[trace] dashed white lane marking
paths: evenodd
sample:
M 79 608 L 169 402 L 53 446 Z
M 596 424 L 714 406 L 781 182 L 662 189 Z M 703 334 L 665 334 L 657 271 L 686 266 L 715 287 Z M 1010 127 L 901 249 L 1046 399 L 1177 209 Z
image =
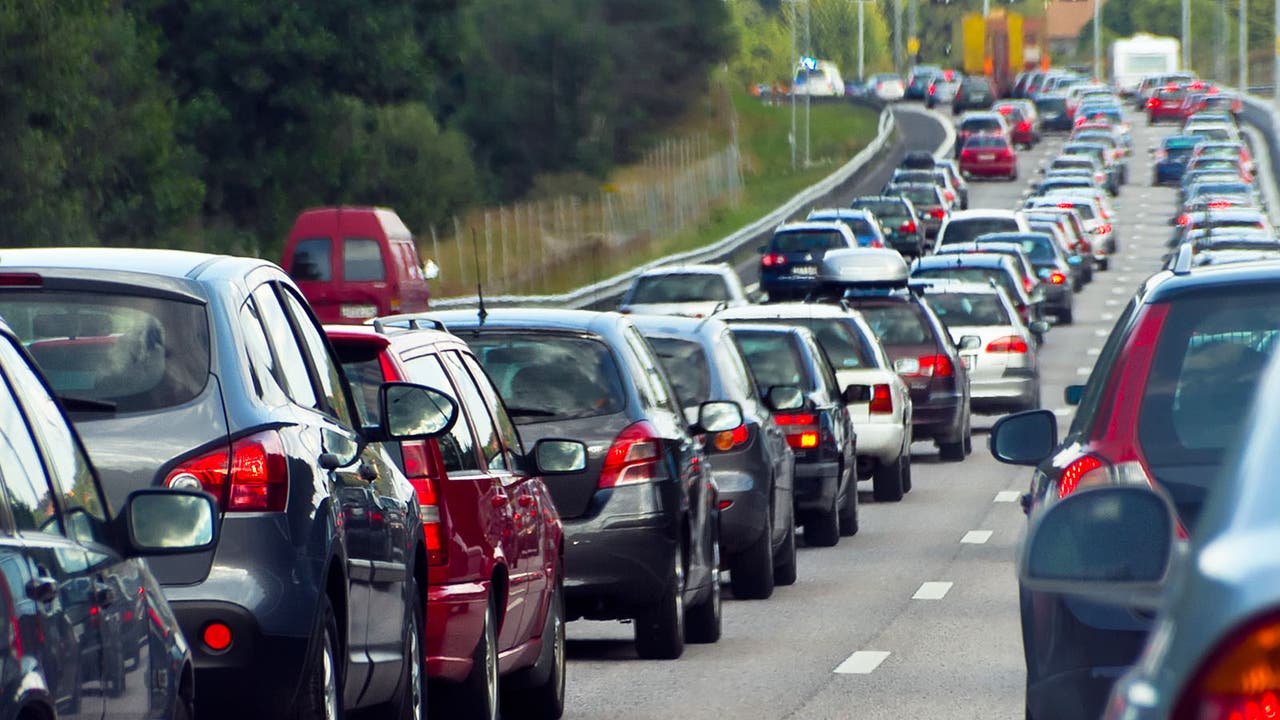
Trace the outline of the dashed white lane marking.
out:
M 1098 337 L 1105 337 L 1109 335 L 1109 330 L 1103 329 L 1096 329 L 1094 334 Z
M 1134 271 L 1134 267 L 1130 265 L 1129 266 L 1125 266 L 1120 269 L 1124 272 L 1130 272 Z
M 1109 299 L 1105 301 L 1105 305 L 1109 307 L 1115 307 L 1120 305 L 1122 301 L 1119 299 Z
M 1083 376 L 1087 376 L 1091 373 L 1092 369 L 1091 367 L 1080 367 L 1076 369 L 1077 375 Z
M 1129 282 L 1130 280 L 1129 276 L 1125 275 L 1121 275 L 1116 278 L 1120 282 Z
M 1057 408 L 1053 410 L 1054 416 L 1062 417 L 1066 417 L 1071 415 L 1074 409 L 1067 407 L 1069 408 Z
M 873 672 L 890 656 L 890 652 L 884 651 L 855 651 L 833 671 L 838 674 L 869 674 Z
M 1118 287 L 1112 287 L 1110 291 L 1114 294 L 1125 294 L 1129 292 L 1126 288 Z
M 745 286 L 744 290 L 748 293 L 753 293 L 759 290 L 759 283 L 757 282 Z
M 952 587 L 954 583 L 950 582 L 924 582 L 911 599 L 922 600 L 938 600 L 943 599 Z
M 1086 354 L 1092 356 L 1098 356 L 1101 352 L 1101 348 L 1090 348 L 1086 350 Z
M 1017 491 L 1001 491 L 996 494 L 993 502 L 1000 503 L 1010 503 L 1017 502 L 1022 494 Z
M 1099 318 L 1104 321 L 1110 321 L 1115 319 L 1115 313 L 1102 313 Z
M 960 542 L 963 544 L 985 544 L 991 537 L 994 532 L 987 530 L 975 530 L 973 531 L 968 531 L 962 538 Z

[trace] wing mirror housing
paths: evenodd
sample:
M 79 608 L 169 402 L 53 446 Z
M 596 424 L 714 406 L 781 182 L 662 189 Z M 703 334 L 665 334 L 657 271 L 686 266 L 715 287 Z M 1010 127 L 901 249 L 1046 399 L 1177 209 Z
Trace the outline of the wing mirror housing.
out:
M 380 385 L 378 397 L 382 419 L 377 440 L 413 440 L 437 437 L 450 429 L 456 420 L 458 409 L 456 402 L 446 394 L 432 388 L 411 383 L 391 382 Z
M 1051 455 L 1058 444 L 1056 416 L 1050 410 L 1032 410 L 1002 417 L 992 427 L 989 438 L 989 449 L 993 457 L 1003 463 L 1028 466 L 1037 465 Z
M 120 536 L 126 541 L 122 552 L 127 556 L 157 556 L 197 552 L 209 549 L 216 543 L 218 530 L 216 501 L 213 496 L 202 491 L 161 488 L 146 488 L 135 491 L 128 496 L 122 511 L 115 520 L 122 531 Z
M 871 385 L 861 384 L 851 384 L 844 388 L 842 395 L 843 402 L 847 404 L 869 402 L 872 398 L 873 391 Z
M 1048 332 L 1052 326 L 1048 321 L 1041 319 L 1031 321 L 1029 328 L 1031 332 L 1038 335 L 1042 335 Z
M 563 439 L 544 438 L 536 443 L 533 450 L 534 461 L 539 474 L 546 475 L 566 474 L 581 472 L 586 469 L 586 460 L 587 452 L 585 444 L 579 441 Z
M 737 402 L 729 401 L 708 401 L 701 404 L 698 409 L 697 421 L 689 430 L 690 434 L 696 435 L 706 433 L 715 433 L 733 430 L 743 424 L 743 416 L 741 408 Z
M 801 409 L 804 404 L 804 395 L 800 388 L 793 386 L 772 386 L 766 394 L 766 403 L 773 412 L 784 412 Z
M 966 335 L 961 337 L 958 345 L 958 349 L 963 350 L 975 350 L 981 347 L 982 343 L 981 338 L 975 335 Z

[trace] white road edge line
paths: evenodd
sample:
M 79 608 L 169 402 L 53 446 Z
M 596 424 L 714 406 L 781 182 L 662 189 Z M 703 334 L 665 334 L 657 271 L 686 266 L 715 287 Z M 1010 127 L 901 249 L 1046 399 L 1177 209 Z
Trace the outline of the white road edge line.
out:
M 1074 412 L 1073 408 L 1057 408 L 1053 410 L 1054 416 L 1065 417 L 1069 416 Z
M 923 583 L 912 597 L 912 599 L 919 600 L 940 600 L 944 598 L 954 584 L 953 582 L 937 581 Z
M 1018 501 L 1021 495 L 1020 491 L 999 491 L 995 497 L 994 502 L 999 503 L 1013 503 Z
M 960 542 L 963 544 L 984 544 L 993 536 L 993 531 L 985 530 L 973 530 L 966 533 L 962 538 Z
M 1092 370 L 1092 367 L 1081 367 L 1077 368 L 1077 375 L 1086 376 L 1090 374 Z
M 834 673 L 841 674 L 859 674 L 864 675 L 869 674 L 878 668 L 881 663 L 890 656 L 890 652 L 884 651 L 856 651 L 834 669 Z
M 1086 354 L 1092 356 L 1098 356 L 1101 352 L 1101 348 L 1090 348 L 1086 350 Z

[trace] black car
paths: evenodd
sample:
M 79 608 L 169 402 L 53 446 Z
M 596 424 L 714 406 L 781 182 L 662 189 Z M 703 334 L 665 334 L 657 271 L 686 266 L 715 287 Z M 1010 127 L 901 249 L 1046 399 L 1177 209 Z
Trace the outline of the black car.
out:
M 1232 448 L 1247 429 L 1246 415 L 1266 366 L 1280 339 L 1280 262 L 1255 262 L 1191 269 L 1189 248 L 1173 271 L 1160 272 L 1146 281 L 1118 319 L 1085 385 L 1066 388 L 1066 400 L 1078 408 L 1065 437 L 1058 441 L 1056 417 L 1044 410 L 1009 415 L 993 428 L 990 442 L 993 454 L 1002 461 L 1035 467 L 1023 507 L 1036 514 L 1085 488 L 1104 485 L 1153 486 L 1171 499 L 1182 531 L 1194 534 L 1203 504 L 1218 480 Z M 1152 615 L 1130 608 L 1055 592 L 1031 591 L 1020 585 L 1021 618 L 1026 664 L 1027 717 L 1042 720 L 1101 717 L 1111 685 L 1137 657 L 1153 628 Z
M 811 331 L 795 326 L 736 324 L 732 325 L 732 334 L 751 370 L 759 395 L 776 407 L 784 407 L 778 398 L 787 389 L 800 389 L 804 399 L 801 406 L 775 413 L 774 420 L 782 427 L 795 454 L 795 508 L 807 544 L 815 546 L 835 546 L 842 535 L 849 536 L 858 532 L 856 477 L 856 437 L 845 399 L 830 361 Z
M 1039 282 L 1037 288 L 1044 300 L 1044 312 L 1053 315 L 1059 324 L 1072 324 L 1074 315 L 1074 295 L 1073 270 L 1070 261 L 1052 235 L 1046 232 L 1031 232 L 1027 233 L 995 233 L 978 236 L 974 242 L 978 248 L 993 243 L 1013 243 L 1020 246 L 1036 271 Z
M 946 327 L 929 306 L 908 284 L 908 267 L 896 253 L 860 249 L 832 253 L 825 259 L 819 278 L 822 284 L 818 296 L 822 301 L 843 303 L 859 311 L 880 340 L 898 372 L 908 384 L 913 404 L 913 433 L 917 440 L 931 438 L 937 443 L 942 460 L 961 461 L 972 450 L 971 415 L 968 373 Z
M 790 585 L 796 580 L 795 517 L 793 498 L 796 459 L 786 437 L 762 399 L 757 394 L 746 363 L 734 343 L 728 327 L 719 320 L 636 315 L 632 317 L 666 371 L 688 419 L 695 415 L 702 403 L 712 400 L 736 401 L 743 411 L 743 424 L 733 430 L 705 436 L 704 447 L 719 494 L 722 565 L 728 568 L 735 598 L 762 599 L 771 596 L 775 584 Z
M 152 559 L 149 564 L 192 647 L 198 714 L 312 718 L 329 717 L 340 708 L 387 706 L 399 713 L 423 715 L 422 657 L 406 650 L 424 626 L 426 555 L 418 498 L 381 445 L 383 440 L 431 436 L 451 424 L 456 407 L 448 398 L 421 386 L 390 384 L 379 389 L 388 410 L 381 425 L 364 428 L 338 363 L 306 301 L 283 270 L 266 261 L 177 251 L 69 248 L 7 251 L 0 261 L 0 276 L 22 281 L 0 282 L 0 308 L 66 405 L 100 474 L 109 505 L 119 508 L 130 491 L 152 487 L 204 490 L 217 498 L 220 539 L 208 550 Z M 353 542 L 342 520 L 351 503 L 364 503 L 365 516 L 394 509 L 401 522 L 380 524 L 378 535 Z
M 890 246 L 905 256 L 917 257 L 923 255 L 926 247 L 925 224 L 910 199 L 900 195 L 859 196 L 852 200 L 849 206 L 854 209 L 866 210 L 874 214 L 880 222 L 882 231 Z
M 946 201 L 941 189 L 936 184 L 887 185 L 882 192 L 882 196 L 892 197 L 897 196 L 902 197 L 910 201 L 915 209 L 923 227 L 926 239 L 935 237 L 950 212 L 951 204 Z
M 1074 128 L 1073 121 L 1067 111 L 1065 95 L 1057 93 L 1043 93 L 1033 98 L 1038 113 L 1041 119 L 1042 129 L 1046 131 L 1069 132 Z
M 940 67 L 931 65 L 918 65 L 912 67 L 908 74 L 904 96 L 905 100 L 921 100 L 925 98 L 928 86 L 935 77 L 941 77 L 944 73 Z
M 138 489 L 116 505 L 121 510 L 113 515 L 96 471 L 51 388 L 41 376 L 16 335 L 0 321 L 0 486 L 0 622 L 6 630 L 0 645 L 0 716 L 7 718 L 98 717 L 125 718 L 191 718 L 194 693 L 191 656 L 174 617 L 147 565 L 139 557 L 199 551 L 217 542 L 213 498 L 201 492 Z
M 983 75 L 965 76 L 961 82 L 952 102 L 952 113 L 958 115 L 968 110 L 989 108 L 998 98 L 991 80 Z
M 589 449 L 585 471 L 548 478 L 547 485 L 563 523 L 566 619 L 634 620 L 636 650 L 644 658 L 677 658 L 687 642 L 715 642 L 720 636 L 719 526 L 718 499 L 703 450 L 692 434 L 731 431 L 741 424 L 741 411 L 735 403 L 704 403 L 699 415 L 726 412 L 735 418 L 731 423 L 707 426 L 690 425 L 660 363 L 631 320 L 617 312 L 506 309 L 490 311 L 484 319 L 474 312 L 452 311 L 433 315 L 470 345 L 498 389 L 525 442 L 554 437 L 584 441 Z

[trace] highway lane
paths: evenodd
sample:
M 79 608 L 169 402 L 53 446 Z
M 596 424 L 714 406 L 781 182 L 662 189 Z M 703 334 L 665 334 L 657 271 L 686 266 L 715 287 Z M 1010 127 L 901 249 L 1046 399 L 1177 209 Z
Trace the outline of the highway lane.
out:
M 682 660 L 670 662 L 641 661 L 634 655 L 629 624 L 582 622 L 569 623 L 567 718 L 709 718 L 1022 718 L 1024 673 L 1013 560 L 1026 522 L 1016 501 L 1030 477 L 1026 470 L 998 464 L 986 453 L 985 431 L 995 418 L 976 417 L 975 455 L 958 464 L 940 463 L 932 444 L 918 443 L 914 449 L 914 490 L 899 504 L 875 504 L 863 482 L 860 534 L 832 548 L 801 548 L 797 585 L 779 589 L 768 601 L 725 601 L 723 639 L 716 645 L 688 647 Z M 1135 144 L 1129 184 L 1115 201 L 1121 249 L 1109 272 L 1103 273 L 1077 298 L 1076 325 L 1053 329 L 1041 351 L 1044 403 L 1068 423 L 1070 411 L 1061 401 L 1064 386 L 1083 382 L 1114 320 L 1138 284 L 1157 268 L 1176 200 L 1172 188 L 1151 188 L 1148 147 L 1173 128 L 1149 129 L 1135 116 Z M 1020 183 L 971 182 L 971 207 L 1015 208 L 1040 163 L 1052 156 L 1062 137 L 1053 137 L 1020 157 Z M 863 181 L 877 189 L 892 166 L 869 172 Z

